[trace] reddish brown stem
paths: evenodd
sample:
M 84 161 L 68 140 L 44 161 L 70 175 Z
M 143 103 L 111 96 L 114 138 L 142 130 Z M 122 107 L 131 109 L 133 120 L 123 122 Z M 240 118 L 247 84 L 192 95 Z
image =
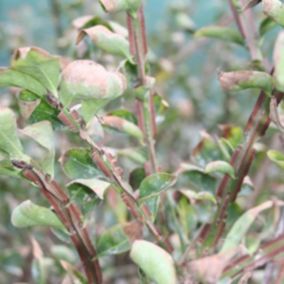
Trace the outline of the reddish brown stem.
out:
M 80 209 L 72 202 L 68 196 L 56 181 L 48 179 L 50 178 L 29 165 L 22 162 L 13 161 L 14 166 L 21 168 L 24 176 L 29 180 L 38 186 L 60 220 L 70 235 L 70 237 L 79 255 L 85 271 L 89 284 L 101 284 L 103 283 L 101 270 L 96 251 L 91 241 L 87 230 L 82 221 L 82 215 Z

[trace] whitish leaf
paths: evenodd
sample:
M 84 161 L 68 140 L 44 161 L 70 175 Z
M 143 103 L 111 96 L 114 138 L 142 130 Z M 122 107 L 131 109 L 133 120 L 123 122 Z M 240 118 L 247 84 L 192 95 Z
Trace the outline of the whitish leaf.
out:
M 284 26 L 284 4 L 279 0 L 262 0 L 264 13 L 271 18 L 276 22 L 282 26 Z
M 29 157 L 28 157 L 23 153 L 23 149 L 20 141 L 17 135 L 17 131 L 16 118 L 14 114 L 11 110 L 6 108 L 2 110 L 0 107 L 0 150 L 9 155 L 11 159 L 16 159 L 20 160 L 29 161 Z
M 223 245 L 221 249 L 220 253 L 222 253 L 234 250 L 239 246 L 241 242 L 244 238 L 246 234 L 258 215 L 263 211 L 268 209 L 274 206 L 284 206 L 284 202 L 280 201 L 268 201 L 264 203 L 247 211 L 236 221 L 226 237 Z
M 64 229 L 64 227 L 60 220 L 57 217 L 50 209 L 40 206 L 37 205 L 33 203 L 29 200 L 26 200 L 15 208 L 12 213 L 11 221 L 14 226 L 20 228 L 35 226 L 48 226 L 53 227 L 59 229 Z
M 276 88 L 280 91 L 284 91 L 284 56 L 283 52 L 284 46 L 284 32 L 280 32 L 277 39 L 275 44 L 273 57 L 274 61 L 274 70 L 273 77 L 275 78 L 275 82 Z
M 223 40 L 227 42 L 229 41 L 238 44 L 243 45 L 244 43 L 243 39 L 240 33 L 237 31 L 233 29 L 225 27 L 215 26 L 206 26 L 208 27 L 204 27 L 198 30 L 195 34 L 196 37 L 208 37 Z
M 29 126 L 21 130 L 22 133 L 32 139 L 47 151 L 47 153 L 43 159 L 39 162 L 43 171 L 47 173 L 53 177 L 54 173 L 54 164 L 55 154 L 54 135 L 52 127 L 50 122 L 48 121 L 42 121 Z
M 227 162 L 223 161 L 214 161 L 209 163 L 208 163 L 205 168 L 205 172 L 208 173 L 221 172 L 219 173 L 227 174 L 231 177 L 234 178 L 235 176 L 234 172 L 234 168 Z
M 91 189 L 100 199 L 104 199 L 104 195 L 106 190 L 109 188 L 110 184 L 110 183 L 94 178 L 90 179 L 78 179 L 74 180 L 68 184 L 68 186 L 74 184 L 81 184 Z
M 126 133 L 129 135 L 134 137 L 141 141 L 143 140 L 143 134 L 139 127 L 137 126 L 133 123 L 128 121 L 128 120 L 115 116 L 104 116 L 102 120 L 103 125 L 106 126 L 113 128 Z
M 100 2 L 104 9 L 108 12 L 130 11 L 133 12 L 137 10 L 141 5 L 142 4 L 142 0 L 100 0 Z
M 251 88 L 255 88 L 262 89 L 268 92 L 271 92 L 273 86 L 273 82 L 272 77 L 268 74 L 264 72 L 247 70 L 243 70 L 245 71 L 222 72 L 219 74 L 219 78 L 221 85 L 225 91 L 238 91 Z
M 180 192 L 185 196 L 193 203 L 197 201 L 208 201 L 213 203 L 214 204 L 218 203 L 217 202 L 216 199 L 212 193 L 208 192 L 196 192 L 191 190 L 185 189 L 183 191 L 183 189 L 178 192 Z
M 147 241 L 142 240 L 138 240 L 134 242 L 134 243 L 131 249 L 130 256 L 131 258 L 147 276 L 158 284 L 176 284 L 177 282 L 175 269 L 173 260 L 171 256 L 164 250 L 158 246 L 154 244 Z
M 270 160 L 277 164 L 280 168 L 284 169 L 284 154 L 278 151 L 274 150 L 269 150 L 267 154 Z
M 132 62 L 132 58 L 129 49 L 129 43 L 127 39 L 120 34 L 113 32 L 106 27 L 102 25 L 96 25 L 96 26 L 86 29 L 81 30 L 77 38 L 77 43 L 81 42 L 81 41 L 85 36 L 89 36 L 93 42 L 94 42 L 97 47 L 111 54 L 125 57 Z
M 128 223 L 116 225 L 109 229 L 104 232 L 99 238 L 97 242 L 97 248 L 98 254 L 103 255 L 111 255 L 120 254 L 130 250 L 131 244 L 134 240 L 141 237 L 142 233 L 142 228 L 139 222 L 134 221 Z
M 12 70 L 7 68 L 0 68 L 0 87 L 18 87 L 23 89 L 28 90 L 40 96 L 43 96 L 47 92 L 43 85 L 38 82 L 35 78 L 27 74 L 20 72 L 16 70 Z
M 15 51 L 13 60 L 12 65 L 13 70 L 16 70 L 22 73 L 29 75 L 34 78 L 43 86 L 48 90 L 53 93 L 53 95 L 57 96 L 57 88 L 59 83 L 60 75 L 60 63 L 59 58 L 51 55 L 46 51 L 42 49 L 35 47 L 23 47 L 25 48 L 20 48 Z
M 212 255 L 195 260 L 191 261 L 188 266 L 189 267 L 189 271 L 194 275 L 194 279 L 200 283 L 213 284 L 217 283 L 220 284 L 220 282 L 219 281 L 225 268 L 230 262 L 233 257 L 237 252 L 237 250 L 235 250 L 225 253 L 220 253 Z
M 108 100 L 113 99 L 121 95 L 125 91 L 126 87 L 126 79 L 122 74 L 117 72 L 107 71 L 103 66 L 98 64 L 93 61 L 87 60 L 77 60 L 67 65 L 67 67 L 63 70 L 60 94 L 61 100 L 64 105 L 70 105 L 75 99 L 80 102 L 83 99 L 101 99 Z

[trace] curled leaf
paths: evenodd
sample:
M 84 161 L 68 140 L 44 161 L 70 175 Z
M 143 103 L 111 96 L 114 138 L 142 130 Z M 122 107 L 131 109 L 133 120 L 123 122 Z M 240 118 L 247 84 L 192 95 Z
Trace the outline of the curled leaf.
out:
M 62 74 L 61 91 L 60 90 L 61 99 L 64 105 L 68 105 L 72 103 L 74 99 L 108 99 L 115 98 L 119 96 L 125 91 L 126 87 L 126 80 L 124 76 L 120 73 L 116 72 L 108 71 L 101 65 L 93 61 L 87 60 L 77 60 L 67 65 Z
M 89 36 L 96 46 L 108 53 L 125 57 L 129 60 L 131 61 L 132 60 L 131 55 L 129 49 L 129 42 L 120 34 L 113 32 L 106 27 L 102 25 L 96 25 L 96 26 L 89 28 L 81 30 L 77 38 L 77 43 L 81 42 L 85 36 Z
M 158 284 L 176 284 L 177 282 L 175 269 L 173 260 L 171 256 L 163 249 L 156 245 L 150 242 L 142 240 L 138 240 L 134 242 L 134 243 L 131 249 L 130 256 L 132 260 L 136 263 L 149 278 L 153 280 Z
M 89 188 L 94 192 L 95 192 L 100 199 L 104 199 L 104 195 L 105 191 L 109 188 L 110 184 L 110 183 L 94 178 L 90 179 L 77 179 L 69 183 L 68 186 L 76 183 L 81 184 Z
M 274 70 L 273 77 L 275 78 L 275 82 L 276 88 L 280 91 L 284 91 L 284 56 L 283 52 L 284 46 L 284 32 L 280 32 L 278 36 L 275 44 L 273 57 L 274 61 Z
M 267 154 L 270 160 L 277 164 L 280 168 L 284 169 L 284 154 L 278 151 L 274 150 L 269 150 Z
M 208 173 L 218 172 L 222 173 L 227 174 L 231 177 L 234 178 L 235 176 L 234 172 L 234 168 L 227 162 L 223 161 L 214 161 L 212 162 L 211 162 L 206 165 L 205 172 Z
M 263 9 L 265 14 L 271 18 L 276 22 L 282 26 L 284 26 L 284 4 L 279 0 L 263 0 Z
M 225 27 L 215 26 L 206 26 L 208 27 L 204 27 L 198 30 L 195 34 L 196 37 L 206 37 L 218 39 L 226 41 L 228 41 L 241 45 L 245 44 L 244 43 L 244 41 L 240 33 L 237 31 L 233 29 Z
M 103 117 L 103 125 L 111 127 L 124 132 L 136 138 L 141 141 L 143 140 L 143 134 L 138 126 L 137 126 L 133 123 L 128 121 L 128 120 L 118 117 L 114 116 L 107 116 Z
M 264 72 L 256 71 L 244 70 L 246 71 L 221 72 L 219 75 L 219 79 L 222 87 L 225 91 L 238 91 L 251 88 L 257 88 L 262 89 L 268 92 L 271 92 L 272 88 L 272 77 L 268 74 Z
M 141 6 L 142 2 L 142 0 L 100 0 L 100 2 L 104 9 L 108 12 L 113 13 L 111 12 L 128 11 L 135 11 Z

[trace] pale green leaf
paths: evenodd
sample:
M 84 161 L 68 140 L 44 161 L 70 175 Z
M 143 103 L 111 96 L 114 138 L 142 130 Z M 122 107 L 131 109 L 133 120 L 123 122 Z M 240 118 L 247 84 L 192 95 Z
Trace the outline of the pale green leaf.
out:
M 142 0 L 100 0 L 100 2 L 103 7 L 107 12 L 111 12 L 128 11 L 135 12 L 141 6 L 142 2 Z
M 267 154 L 270 160 L 277 164 L 280 168 L 284 169 L 284 154 L 278 151 L 274 150 L 269 150 Z
M 48 90 L 55 96 L 57 96 L 57 88 L 59 83 L 60 75 L 60 65 L 59 58 L 51 55 L 46 51 L 42 49 L 35 47 L 24 47 L 16 50 L 14 54 L 14 59 L 12 63 L 12 68 L 22 73 L 29 75 L 34 78 L 43 86 Z
M 176 274 L 173 260 L 171 256 L 165 250 L 154 244 L 150 242 L 142 240 L 138 240 L 134 242 L 134 243 L 131 249 L 130 256 L 131 258 L 147 276 L 158 284 L 176 284 L 177 282 Z
M 56 215 L 49 209 L 41 206 L 36 205 L 29 200 L 26 200 L 15 208 L 12 213 L 11 219 L 12 223 L 15 227 L 22 228 L 34 226 L 46 226 L 55 228 L 60 229 L 64 229 L 63 225 Z
M 282 201 L 268 201 L 264 203 L 247 211 L 236 221 L 226 237 L 222 247 L 220 253 L 229 252 L 234 250 L 239 246 L 241 242 L 245 237 L 245 236 L 258 215 L 263 211 L 268 209 L 274 206 L 283 206 L 284 204 Z
M 16 70 L 5 68 L 0 68 L 0 87 L 18 87 L 23 89 L 28 90 L 37 95 L 42 96 L 47 92 L 43 85 L 39 82 L 33 77 L 27 74 L 20 72 Z
M 232 178 L 236 177 L 235 176 L 234 172 L 234 168 L 227 162 L 223 161 L 215 161 L 208 163 L 205 168 L 205 172 L 208 173 L 213 173 L 217 172 L 220 173 L 227 174 Z
M 284 3 L 279 0 L 262 0 L 263 4 L 263 9 L 265 14 L 271 18 L 276 22 L 282 26 L 284 26 Z
M 238 91 L 253 88 L 262 89 L 270 93 L 273 87 L 273 81 L 271 76 L 265 72 L 248 70 L 244 70 L 240 71 L 226 72 L 222 72 L 219 74 L 219 78 L 222 88 L 226 91 Z
M 23 153 L 23 149 L 20 141 L 17 135 L 17 131 L 16 118 L 14 114 L 10 109 L 6 108 L 4 109 L 0 109 L 0 150 L 4 152 L 9 155 L 11 159 L 23 160 L 28 162 L 30 158 Z
M 195 34 L 196 37 L 206 37 L 218 39 L 223 40 L 227 42 L 232 42 L 238 44 L 243 45 L 244 43 L 243 39 L 240 33 L 236 30 L 230 28 L 217 26 L 206 26 L 208 27 L 204 27 L 198 30 Z
M 110 186 L 110 183 L 94 178 L 90 178 L 92 179 L 78 179 L 74 180 L 68 184 L 68 186 L 74 184 L 81 184 L 91 189 L 100 199 L 104 199 L 104 195 L 106 191 Z
M 86 36 L 90 37 L 91 39 L 97 47 L 108 53 L 124 57 L 131 61 L 132 61 L 132 57 L 130 53 L 129 44 L 128 40 L 123 36 L 120 34 L 113 32 L 106 27 L 102 25 L 96 25 L 96 26 L 82 30 L 79 34 L 77 39 L 77 43 L 78 43 Z
M 133 123 L 128 121 L 128 120 L 115 116 L 104 116 L 102 120 L 103 125 L 106 126 L 116 129 L 125 133 L 136 138 L 140 141 L 143 141 L 143 134 L 139 127 Z
M 54 164 L 55 154 L 54 135 L 52 127 L 50 122 L 48 121 L 43 121 L 30 125 L 25 128 L 21 130 L 22 133 L 32 139 L 47 151 L 47 153 L 41 161 L 39 162 L 43 171 L 47 173 L 53 177 L 54 173 Z
M 273 57 L 274 61 L 274 69 L 273 76 L 275 79 L 275 84 L 276 88 L 280 91 L 284 91 L 284 56 L 283 52 L 284 46 L 284 32 L 280 32 L 277 39 L 275 44 Z

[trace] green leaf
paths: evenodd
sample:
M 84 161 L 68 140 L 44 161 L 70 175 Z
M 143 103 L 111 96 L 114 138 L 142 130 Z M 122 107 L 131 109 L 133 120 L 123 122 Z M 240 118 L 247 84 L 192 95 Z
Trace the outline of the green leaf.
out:
M 284 32 L 280 32 L 277 39 L 275 44 L 273 57 L 274 61 L 274 71 L 273 76 L 275 80 L 275 84 L 276 88 L 280 91 L 284 91 L 284 57 L 283 53 L 284 43 Z
M 177 282 L 175 269 L 173 260 L 171 256 L 164 250 L 158 246 L 154 244 L 147 241 L 142 240 L 138 240 L 134 242 L 134 243 L 131 249 L 130 256 L 133 261 L 138 265 L 147 276 L 158 284 L 176 284 Z
M 182 188 L 182 187 L 189 188 L 193 189 L 198 192 L 209 192 L 213 193 L 216 187 L 217 183 L 217 182 L 216 178 L 208 174 L 206 174 L 202 168 L 199 168 L 189 164 L 182 164 L 182 169 L 178 177 L 178 186 Z
M 271 208 L 276 205 L 280 206 L 284 206 L 284 203 L 281 201 L 268 201 L 264 203 L 247 211 L 236 221 L 231 229 L 228 234 L 221 249 L 220 253 L 228 252 L 233 250 L 240 245 L 241 242 L 245 236 L 258 215 L 263 211 Z
M 137 126 L 133 123 L 128 121 L 128 120 L 115 116 L 106 116 L 102 118 L 102 122 L 104 126 L 108 126 L 108 127 L 116 129 L 125 133 L 136 138 L 140 141 L 143 141 L 143 134 L 139 127 Z
M 145 178 L 140 185 L 139 189 L 140 197 L 141 199 L 146 198 L 157 196 L 163 191 L 167 189 L 174 184 L 176 178 L 172 175 L 167 173 L 157 173 L 152 175 Z
M 60 90 L 60 99 L 64 106 L 68 106 L 75 101 L 80 102 L 85 99 L 89 100 L 92 99 L 96 99 L 111 100 L 121 95 L 125 91 L 126 87 L 126 79 L 121 73 L 117 72 L 107 71 L 103 66 L 98 64 L 93 61 L 89 60 L 77 60 L 67 65 L 67 67 L 63 70 L 62 74 L 62 78 Z
M 96 26 L 89 28 L 81 30 L 77 38 L 77 43 L 81 42 L 86 36 L 90 37 L 93 42 L 96 46 L 104 51 L 113 55 L 116 55 L 124 57 L 130 61 L 132 61 L 132 58 L 129 47 L 129 42 L 120 34 L 113 32 L 109 29 L 106 27 L 102 25 L 96 25 Z
M 167 173 L 157 173 L 152 175 L 145 178 L 141 183 L 138 190 L 139 190 L 139 203 L 145 205 L 146 205 L 152 214 L 152 215 L 154 219 L 156 215 L 158 210 L 159 204 L 159 197 L 161 192 L 167 189 L 174 184 L 176 178 L 172 175 Z
M 270 160 L 277 164 L 280 168 L 284 169 L 284 154 L 278 151 L 274 150 L 269 150 L 267 153 L 268 156 Z
M 210 173 L 219 172 L 224 174 L 228 174 L 231 178 L 235 178 L 234 169 L 228 162 L 222 161 L 214 161 L 209 163 L 208 163 L 205 168 L 205 173 Z
M 54 135 L 52 127 L 50 122 L 48 121 L 42 121 L 29 126 L 21 130 L 22 133 L 32 139 L 47 151 L 47 153 L 39 162 L 41 169 L 52 177 L 54 176 L 54 166 L 55 154 Z
M 271 18 L 280 25 L 283 26 L 284 26 L 284 4 L 279 0 L 262 0 L 263 4 L 263 9 L 265 14 Z
M 64 227 L 60 220 L 57 217 L 50 209 L 40 206 L 37 205 L 33 203 L 29 200 L 26 200 L 19 205 L 14 209 L 12 213 L 11 220 L 12 223 L 15 227 L 22 228 L 34 226 L 48 226 L 53 227 L 59 229 L 64 229 Z
M 23 153 L 23 149 L 20 141 L 17 135 L 17 131 L 16 118 L 13 112 L 9 109 L 5 108 L 6 109 L 0 109 L 0 150 L 6 153 L 10 156 L 11 159 L 14 159 L 21 160 L 29 162 L 30 158 Z
M 107 182 L 94 178 L 90 178 L 92 179 L 78 179 L 74 180 L 66 185 L 69 186 L 73 184 L 81 184 L 91 189 L 99 198 L 103 200 L 104 199 L 104 195 L 106 191 L 110 186 L 111 184 Z
M 51 55 L 46 51 L 42 49 L 35 47 L 28 47 L 26 48 L 21 48 L 17 49 L 14 55 L 14 59 L 12 63 L 12 68 L 22 73 L 29 75 L 34 78 L 43 86 L 48 90 L 55 96 L 57 96 L 57 88 L 59 83 L 60 75 L 60 65 L 59 58 Z
M 196 37 L 208 37 L 223 40 L 227 42 L 229 41 L 237 44 L 244 45 L 244 41 L 240 33 L 237 31 L 233 29 L 225 27 L 215 26 L 206 26 L 208 27 L 204 27 L 198 30 L 195 34 Z
M 104 9 L 108 12 L 113 13 L 121 11 L 129 11 L 133 12 L 138 10 L 137 9 L 141 6 L 142 2 L 142 0 L 100 0 L 100 2 Z
M 13 70 L 5 68 L 0 68 L 0 87 L 17 87 L 28 90 L 40 96 L 41 96 L 45 95 L 47 91 L 46 90 L 35 78 L 27 74 L 25 74 L 16 70 Z
M 272 18 L 267 17 L 265 18 L 261 21 L 261 23 L 259 29 L 259 33 L 261 36 L 265 36 L 264 35 L 278 25 L 271 19 Z
M 131 242 L 125 230 L 131 223 L 127 223 L 122 225 L 119 224 L 112 227 L 104 232 L 99 238 L 97 242 L 97 250 L 99 255 L 114 255 L 123 253 L 129 250 L 131 246 Z
M 72 179 L 87 179 L 96 177 L 101 176 L 103 176 L 101 172 L 97 169 L 92 160 L 90 152 L 86 149 L 80 148 L 75 148 L 67 151 L 64 155 L 61 160 L 61 163 L 64 171 L 67 176 Z
M 219 74 L 219 78 L 222 88 L 226 91 L 238 91 L 247 89 L 254 88 L 262 89 L 270 93 L 272 89 L 273 85 L 273 81 L 271 76 L 268 74 L 264 72 L 259 71 L 244 70 L 244 71 L 222 72 Z

